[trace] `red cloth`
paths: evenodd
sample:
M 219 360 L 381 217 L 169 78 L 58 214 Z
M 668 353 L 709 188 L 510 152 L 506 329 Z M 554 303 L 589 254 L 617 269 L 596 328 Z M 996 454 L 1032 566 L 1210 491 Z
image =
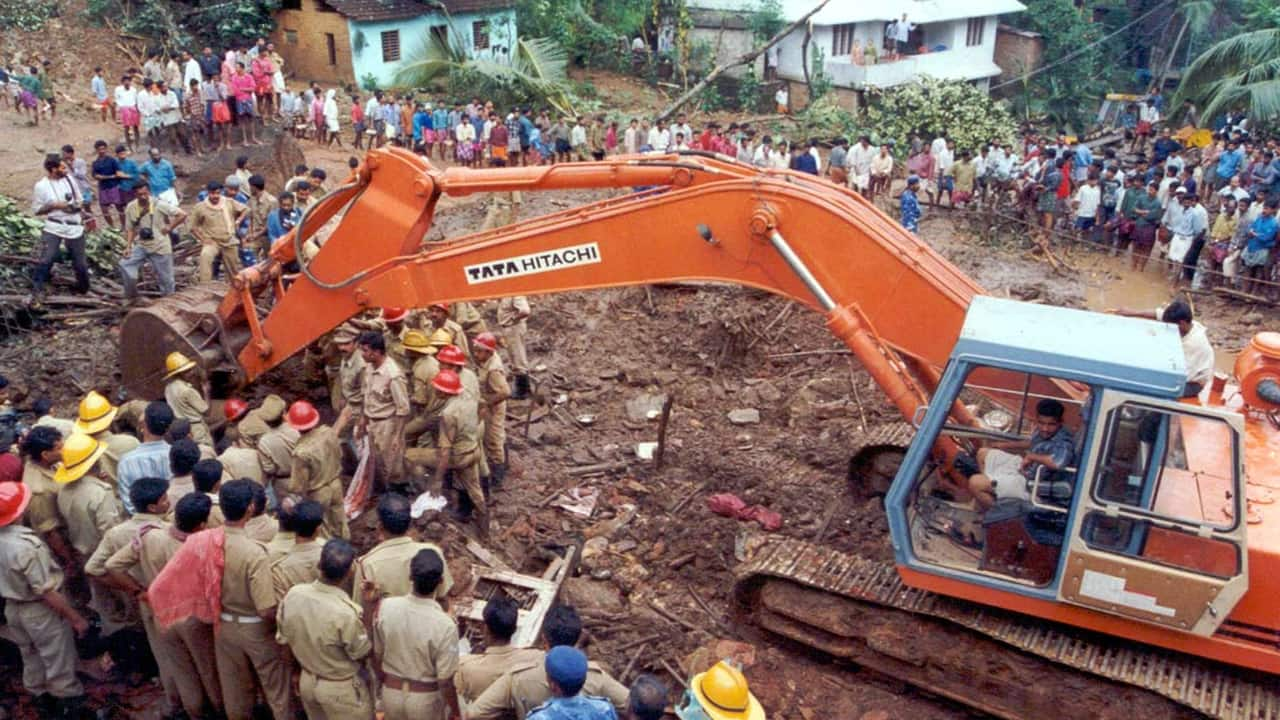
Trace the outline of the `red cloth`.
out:
M 148 588 L 148 599 L 158 625 L 164 630 L 190 617 L 218 628 L 221 610 L 220 598 L 225 559 L 225 534 L 222 527 L 191 534 Z
M 739 497 L 730 493 L 723 493 L 707 497 L 707 506 L 714 512 L 719 515 L 745 521 L 757 521 L 765 531 L 775 531 L 781 528 L 783 524 L 783 519 L 781 515 L 760 505 L 749 506 Z
M 17 456 L 11 453 L 0 453 L 0 482 L 15 482 L 20 481 L 23 469 L 22 462 Z

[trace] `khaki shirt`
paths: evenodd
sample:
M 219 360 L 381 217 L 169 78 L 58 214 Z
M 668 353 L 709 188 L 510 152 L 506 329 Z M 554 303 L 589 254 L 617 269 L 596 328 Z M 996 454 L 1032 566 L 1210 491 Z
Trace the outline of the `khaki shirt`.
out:
M 450 334 L 452 343 L 460 349 L 469 359 L 471 356 L 468 339 L 463 327 L 459 323 L 452 319 L 446 319 L 442 327 Z M 427 328 L 427 334 L 430 335 L 436 328 L 432 326 Z
M 278 600 L 283 598 L 292 587 L 319 579 L 320 575 L 318 565 L 323 547 L 323 541 L 314 539 L 304 543 L 296 543 L 283 555 L 270 563 L 270 572 L 274 591 Z
M 273 562 L 285 556 L 293 547 L 296 543 L 296 533 L 291 531 L 284 531 L 278 529 L 272 539 L 266 543 L 269 561 Z
M 63 518 L 59 513 L 57 505 L 59 486 L 53 479 L 54 471 L 31 461 L 26 461 L 21 481 L 30 489 L 31 498 L 24 514 L 24 521 L 28 527 L 43 535 L 66 526 Z
M 188 223 L 193 232 L 198 231 L 203 238 L 201 243 L 209 243 L 224 247 L 233 247 L 239 244 L 234 231 L 235 219 L 245 210 L 245 206 L 228 197 L 223 197 L 218 206 L 211 205 L 207 200 L 197 203 L 190 212 Z
M 338 438 L 331 427 L 322 424 L 302 435 L 293 452 L 290 476 L 286 484 L 286 492 L 293 494 L 308 496 L 335 483 L 341 484 L 342 453 Z
M 260 484 L 264 484 L 264 476 L 258 452 L 251 448 L 231 446 L 227 448 L 218 458 L 224 469 L 224 480 L 231 479 L 248 478 Z
M 271 515 L 265 514 L 255 516 L 245 523 L 245 532 L 250 538 L 259 542 L 265 545 L 273 539 L 277 531 L 278 525 L 277 521 Z
M 277 642 L 289 645 L 293 655 L 303 669 L 318 677 L 330 680 L 344 680 L 352 677 L 358 672 L 362 660 L 372 651 L 372 644 L 361 618 L 361 610 L 340 588 L 317 581 L 293 587 L 283 599 L 278 614 Z
M 424 548 L 438 553 L 445 567 L 443 576 L 434 596 L 437 600 L 446 597 L 453 584 L 444 553 L 439 547 L 431 543 L 418 542 L 406 535 L 382 541 L 357 560 L 354 573 L 353 600 L 362 605 L 362 588 L 366 579 L 371 580 L 378 588 L 383 598 L 409 595 L 412 588 L 409 567 L 413 557 Z
M 59 490 L 56 502 L 59 512 L 66 521 L 68 538 L 72 545 L 81 556 L 86 558 L 93 554 L 106 532 L 121 521 L 122 511 L 117 502 L 115 493 L 109 484 L 92 475 L 86 475 L 75 481 L 65 484 Z
M 124 214 L 125 227 L 134 232 L 134 244 L 149 253 L 160 255 L 172 255 L 171 239 L 164 230 L 171 225 L 180 212 L 178 208 L 152 197 L 145 214 L 136 198 L 126 206 Z M 136 233 L 145 227 L 151 229 L 153 236 L 151 240 L 144 240 Z
M 441 366 L 434 356 L 428 355 L 415 355 L 416 359 L 413 364 L 411 372 L 411 401 L 419 406 L 429 407 L 437 394 L 431 384 Z
M 484 331 L 485 322 L 480 312 L 473 304 L 466 302 L 456 302 L 450 305 L 450 319 L 458 323 L 464 331 L 476 334 Z
M 85 565 L 85 573 L 92 576 L 104 576 L 109 568 L 108 561 L 121 549 L 138 539 L 143 528 L 164 528 L 168 526 L 161 516 L 140 512 L 118 524 L 107 531 L 96 549 Z M 130 568 L 126 571 L 134 579 L 145 586 L 144 576 L 139 568 Z
M 384 672 L 401 678 L 422 681 L 443 681 L 454 677 L 458 667 L 458 633 L 455 621 L 444 611 L 436 600 L 415 595 L 387 598 L 380 604 L 373 625 L 373 641 L 376 655 L 380 658 Z
M 225 526 L 225 518 L 220 506 L 220 501 L 218 493 L 215 492 L 211 493 L 204 493 L 211 501 L 211 508 L 205 526 L 206 530 L 207 529 Z M 177 500 L 173 500 L 169 511 L 164 519 L 171 524 L 175 522 L 176 512 L 176 504 Z M 181 500 L 181 497 L 196 491 L 192 485 L 191 489 L 176 498 Z M 171 483 L 170 490 L 172 493 L 173 487 Z
M 177 552 L 188 536 L 173 526 L 165 524 L 157 526 L 147 526 L 140 528 L 134 541 L 127 543 L 110 556 L 105 565 L 107 571 L 126 572 L 137 579 L 143 587 L 149 587 L 168 562 Z
M 458 372 L 463 390 L 462 396 L 469 399 L 473 402 L 478 403 L 481 397 L 479 377 L 473 369 L 463 366 Z
M 379 368 L 367 364 L 362 382 L 364 391 L 363 412 L 369 420 L 383 420 L 394 416 L 407 417 L 410 413 L 410 404 L 407 380 L 403 371 L 397 363 L 384 361 Z
M 248 236 L 249 240 L 255 240 L 266 236 L 267 230 L 267 219 L 270 212 L 278 207 L 278 199 L 268 192 L 264 191 L 256 196 L 251 193 L 247 205 L 250 224 Z
M 257 445 L 259 461 L 265 477 L 274 478 L 287 476 L 292 466 L 292 455 L 301 437 L 297 430 L 286 424 L 281 425 L 268 431 L 259 438 Z
M 170 508 L 168 514 L 167 520 L 171 522 L 176 509 L 176 505 L 181 498 L 196 491 L 192 474 L 187 474 L 173 477 L 170 481 L 167 493 Z
M 503 327 L 509 327 L 526 319 L 523 315 L 527 315 L 532 311 L 525 295 L 502 298 L 499 302 L 496 313 L 498 324 Z
M 138 447 L 141 443 L 136 437 L 126 434 L 117 434 L 104 431 L 94 436 L 96 440 L 106 445 L 106 450 L 98 462 L 98 466 L 102 470 L 106 480 L 113 486 L 118 485 L 118 466 L 120 458 L 125 454 Z
M 478 376 L 479 391 L 481 399 L 486 405 L 496 403 L 495 411 L 505 412 L 505 399 L 511 395 L 511 389 L 507 377 L 506 368 L 499 354 L 495 352 L 484 365 L 480 366 Z
M 267 558 L 267 551 L 263 544 L 249 538 L 242 527 L 225 527 L 225 556 L 221 595 L 221 603 L 225 612 L 243 616 L 256 617 L 276 606 L 276 599 Z
M 526 660 L 541 657 L 541 651 L 531 648 L 519 648 L 509 645 L 488 647 L 483 654 L 473 654 L 461 656 L 455 680 L 455 685 L 458 693 L 468 703 L 475 702 L 485 690 L 501 677 Z
M 346 405 L 351 405 L 353 414 L 358 417 L 363 403 L 363 380 L 365 363 L 359 351 L 355 351 L 342 358 L 339 368 L 339 384 L 340 398 L 338 404 L 334 406 L 340 410 Z
M 530 654 L 514 665 L 513 669 L 493 682 L 467 710 L 467 720 L 495 720 L 514 710 L 518 720 L 524 720 L 529 713 L 551 697 L 551 692 L 545 673 L 545 651 L 536 651 L 536 655 Z M 606 672 L 598 663 L 591 661 L 588 665 L 588 672 L 581 694 L 605 698 L 612 704 L 620 717 L 627 712 L 629 690 Z
M 203 442 L 197 425 L 204 427 L 204 436 L 208 437 L 208 431 L 205 425 L 205 415 L 209 409 L 209 405 L 203 394 L 190 383 L 181 378 L 171 380 L 166 386 L 164 393 L 166 401 L 173 411 L 176 417 L 187 419 L 192 424 L 192 439 L 199 443 Z
M 0 597 L 11 602 L 32 602 L 40 600 L 43 593 L 61 589 L 63 581 L 63 571 L 54 558 L 49 547 L 34 530 L 16 524 L 0 527 Z
M 457 395 L 449 399 L 441 413 L 441 419 L 437 445 L 440 450 L 450 450 L 458 454 L 472 453 L 477 449 L 480 435 L 479 428 L 478 406 L 475 400 L 470 399 L 463 395 Z

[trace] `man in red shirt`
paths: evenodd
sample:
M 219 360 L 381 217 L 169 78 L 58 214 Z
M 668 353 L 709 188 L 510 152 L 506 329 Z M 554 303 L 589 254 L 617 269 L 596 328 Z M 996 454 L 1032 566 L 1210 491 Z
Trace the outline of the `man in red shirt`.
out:
M 256 111 L 255 94 L 256 86 L 253 76 L 246 73 L 244 63 L 237 63 L 236 72 L 232 75 L 228 84 L 235 100 L 237 116 L 241 119 L 237 124 L 242 128 L 242 142 L 244 146 L 262 144 L 256 137 L 256 123 L 255 119 Z

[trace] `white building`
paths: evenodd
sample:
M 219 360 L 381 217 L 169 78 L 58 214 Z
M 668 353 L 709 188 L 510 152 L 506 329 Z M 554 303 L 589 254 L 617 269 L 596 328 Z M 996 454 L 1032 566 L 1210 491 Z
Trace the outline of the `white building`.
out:
M 822 49 L 825 71 L 837 88 L 855 91 L 873 87 L 886 88 L 906 83 L 925 75 L 936 78 L 972 81 L 984 87 L 1002 71 L 994 60 L 999 15 L 1026 10 L 1019 0 L 833 0 L 810 19 L 809 62 L 813 63 L 813 47 Z M 736 18 L 758 7 L 755 0 L 689 0 L 695 19 L 695 38 L 706 39 L 718 48 L 718 60 L 726 60 L 742 47 L 744 30 L 733 29 L 744 24 Z M 806 32 L 799 27 L 771 50 L 768 60 L 780 79 L 801 83 L 804 79 L 803 46 Z M 885 26 L 904 15 L 913 26 L 907 52 L 897 57 L 885 53 Z M 781 0 L 783 16 L 789 24 L 813 8 L 817 0 Z M 851 52 L 870 43 L 876 48 L 876 63 L 870 64 L 856 61 Z M 757 65 L 758 73 L 764 74 L 763 62 Z

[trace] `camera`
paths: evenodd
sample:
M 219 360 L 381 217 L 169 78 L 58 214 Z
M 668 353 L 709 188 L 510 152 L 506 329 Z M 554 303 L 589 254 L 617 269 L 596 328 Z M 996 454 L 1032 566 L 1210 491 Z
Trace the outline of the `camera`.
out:
M 144 227 L 139 229 L 139 236 L 141 240 L 148 241 L 154 239 L 154 232 L 152 228 L 148 227 Z

